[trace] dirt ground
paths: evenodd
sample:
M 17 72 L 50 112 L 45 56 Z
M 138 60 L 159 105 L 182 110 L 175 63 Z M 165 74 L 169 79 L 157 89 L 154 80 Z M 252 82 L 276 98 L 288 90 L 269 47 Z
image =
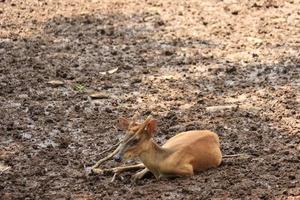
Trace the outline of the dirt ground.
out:
M 241 0 L 189 0 L 65 0 L 61 1 L 47 0 L 1 0 L 0 5 L 0 178 L 0 199 L 242 199 L 300 199 L 300 2 L 296 0 Z M 142 120 L 150 113 L 160 122 L 156 139 L 160 145 L 178 132 L 195 129 L 208 129 L 216 132 L 220 137 L 223 155 L 243 153 L 250 154 L 249 158 L 226 158 L 219 168 L 200 173 L 190 178 L 181 178 L 165 180 L 157 180 L 151 175 L 135 185 L 131 181 L 132 172 L 127 172 L 119 176 L 111 183 L 112 173 L 101 176 L 86 174 L 84 169 L 103 157 L 100 153 L 118 142 L 123 133 L 115 127 L 119 116 L 132 117 L 137 112 Z M 100 92 L 96 100 L 89 97 L 92 92 Z M 217 109 L 213 106 L 230 105 L 227 109 Z M 121 165 L 111 161 L 105 167 Z

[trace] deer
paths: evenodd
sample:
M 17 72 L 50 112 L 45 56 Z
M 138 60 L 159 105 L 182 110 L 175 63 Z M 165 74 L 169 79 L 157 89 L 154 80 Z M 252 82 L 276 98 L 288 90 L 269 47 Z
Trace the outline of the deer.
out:
M 172 137 L 164 144 L 160 146 L 155 142 L 154 137 L 157 130 L 157 121 L 150 116 L 142 123 L 137 123 L 134 121 L 121 117 L 118 124 L 120 128 L 126 132 L 118 147 L 111 155 L 117 163 L 123 160 L 131 160 L 138 157 L 142 163 L 134 165 L 114 168 L 114 172 L 118 172 L 135 169 L 144 169 L 133 176 L 133 180 L 136 181 L 143 178 L 150 171 L 155 177 L 157 179 L 173 177 L 186 177 L 193 176 L 195 173 L 218 167 L 222 161 L 222 154 L 220 148 L 219 138 L 217 134 L 208 130 L 193 130 L 180 133 Z

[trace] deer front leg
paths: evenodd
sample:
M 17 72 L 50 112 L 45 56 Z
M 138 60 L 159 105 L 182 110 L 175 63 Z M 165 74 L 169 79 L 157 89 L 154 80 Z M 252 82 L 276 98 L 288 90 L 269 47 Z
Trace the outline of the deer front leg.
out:
M 113 168 L 113 172 L 118 174 L 119 173 L 126 171 L 134 170 L 139 169 L 141 169 L 145 167 L 144 164 L 141 163 L 139 164 L 129 166 L 119 167 Z
M 133 181 L 136 182 L 141 179 L 148 173 L 151 171 L 147 168 L 143 169 L 142 171 L 138 172 L 132 176 Z
M 92 169 L 94 173 L 98 174 L 102 174 L 106 172 L 112 172 L 116 174 L 118 174 L 122 172 L 127 171 L 139 169 L 141 169 L 145 167 L 144 164 L 141 163 L 139 164 L 128 166 L 118 167 L 106 169 L 102 169 L 96 168 Z

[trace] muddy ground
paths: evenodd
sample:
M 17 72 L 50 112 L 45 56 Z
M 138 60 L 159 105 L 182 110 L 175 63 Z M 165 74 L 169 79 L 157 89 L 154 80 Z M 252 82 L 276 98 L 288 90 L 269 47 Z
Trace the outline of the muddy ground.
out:
M 175 0 L 69 0 L 57 1 L 35 0 L 1 0 L 0 5 L 0 168 L 0 199 L 242 199 L 300 199 L 300 10 L 300 2 L 296 0 L 248 0 L 203 0 L 199 1 Z M 83 169 L 104 156 L 99 154 L 118 142 L 123 133 L 115 127 L 118 116 L 132 117 L 136 112 L 142 119 L 151 113 L 159 122 L 159 130 L 155 139 L 161 144 L 180 131 L 196 129 L 208 129 L 216 132 L 220 137 L 223 154 L 249 153 L 249 158 L 226 158 L 220 167 L 198 174 L 193 177 L 156 181 L 152 175 L 134 185 L 129 178 L 134 172 L 124 173 L 111 183 L 112 174 L 87 176 Z M 234 109 L 214 110 L 210 106 L 234 105 Z M 101 92 L 99 99 L 91 99 L 89 95 L 94 92 Z M 120 165 L 111 161 L 105 167 Z M 59 79 L 58 85 L 48 82 Z

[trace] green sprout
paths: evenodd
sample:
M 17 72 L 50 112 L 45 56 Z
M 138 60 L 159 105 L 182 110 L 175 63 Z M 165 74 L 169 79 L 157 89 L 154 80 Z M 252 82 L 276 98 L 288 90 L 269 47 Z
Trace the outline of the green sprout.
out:
M 77 84 L 74 89 L 79 92 L 81 93 L 85 91 L 85 89 L 86 89 L 84 85 L 78 84 Z

